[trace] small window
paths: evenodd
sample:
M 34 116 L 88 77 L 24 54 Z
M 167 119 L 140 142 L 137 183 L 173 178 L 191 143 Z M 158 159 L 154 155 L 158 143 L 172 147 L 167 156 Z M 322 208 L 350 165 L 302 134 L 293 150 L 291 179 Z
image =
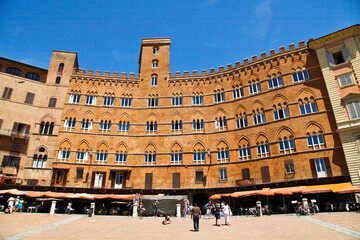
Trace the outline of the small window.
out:
M 152 68 L 158 68 L 158 61 L 157 60 L 153 60 L 152 63 Z
M 203 182 L 204 181 L 204 177 L 202 169 L 201 171 L 196 171 L 195 174 L 195 181 L 198 182 Z
M 216 129 L 218 129 L 220 131 L 225 131 L 227 128 L 227 121 L 225 116 L 217 118 L 215 118 L 215 125 Z
M 171 131 L 176 134 L 178 134 L 182 132 L 182 120 L 172 120 L 171 127 Z
M 300 111 L 301 115 L 309 114 L 317 112 L 317 107 L 314 99 L 312 98 L 309 99 L 305 98 L 304 100 L 300 99 L 299 102 Z
M 39 81 L 40 78 L 39 75 L 38 75 L 34 73 L 29 72 L 27 73 L 26 74 L 25 78 L 31 79 L 37 81 Z
M 124 135 L 128 134 L 130 125 L 130 122 L 128 121 L 121 121 L 120 120 L 118 129 L 119 133 Z
M 182 106 L 183 100 L 182 96 L 173 96 L 172 99 L 172 106 Z
M 153 49 L 153 53 L 154 55 L 158 55 L 159 53 L 159 47 L 154 47 Z
M 172 152 L 171 155 L 171 163 L 174 164 L 181 164 L 182 162 L 182 152 L 174 151 L 176 152 Z
M 20 149 L 21 144 L 19 143 L 14 143 L 13 145 L 13 149 L 18 150 Z
M 264 143 L 262 142 L 258 144 L 257 147 L 258 156 L 261 157 L 261 158 L 270 156 L 269 145 L 268 143 Z
M 334 66 L 340 64 L 351 61 L 351 57 L 348 48 L 345 47 L 341 49 L 341 51 L 336 52 L 332 53 L 330 52 L 326 54 L 328 61 L 330 66 Z
M 263 111 L 261 110 L 256 110 L 258 111 L 253 111 L 253 115 L 254 125 L 259 125 L 257 124 L 265 123 L 265 115 Z
M 60 84 L 61 80 L 61 77 L 59 75 L 57 78 L 56 76 L 56 80 L 55 84 Z
M 85 104 L 88 105 L 96 105 L 97 96 L 93 95 L 86 95 L 86 99 Z
M 347 104 L 348 108 L 349 115 L 351 119 L 359 119 L 360 117 L 360 102 L 358 101 L 352 101 Z
M 55 108 L 56 107 L 56 103 L 57 99 L 55 98 L 50 98 L 48 107 L 52 107 Z
M 105 120 L 101 120 L 100 125 L 100 130 L 102 133 L 106 133 L 111 130 L 111 122 L 109 119 L 109 121 L 107 120 L 103 121 Z
M 83 177 L 84 168 L 82 167 L 77 167 L 76 169 L 76 173 L 75 178 L 80 179 L 84 178 Z
M 8 68 L 6 71 L 6 73 L 17 76 L 21 76 L 22 73 L 21 70 L 20 70 L 16 68 Z
M 202 119 L 193 119 L 193 129 L 196 133 L 200 133 L 204 131 L 204 120 Z
M 221 148 L 223 149 L 218 149 L 217 154 L 217 160 L 222 163 L 223 162 L 228 162 L 229 160 L 229 151 L 230 150 L 226 149 Z
M 239 147 L 239 156 L 240 160 L 244 160 L 243 161 L 251 159 L 251 150 L 249 146 L 242 146 L 244 147 Z
M 201 150 L 195 150 L 193 153 L 193 162 L 196 164 L 200 164 L 205 163 L 205 151 L 203 150 L 199 151 Z
M 227 180 L 227 168 L 220 168 L 219 172 L 220 170 L 220 180 Z
M 69 96 L 69 103 L 75 104 L 79 104 L 80 100 L 80 94 L 75 94 L 71 93 Z
M 274 115 L 274 119 L 277 120 L 287 118 L 289 117 L 289 111 L 287 106 L 285 105 L 281 105 L 281 104 L 277 106 L 274 106 L 274 112 L 273 110 Z
M 3 121 L 3 119 L 0 119 L 0 129 L 1 129 Z
M 126 164 L 127 158 L 127 153 L 125 152 L 121 152 L 119 153 L 120 152 L 116 153 L 116 156 L 115 161 L 117 164 L 121 164 L 122 165 Z
M 158 76 L 157 75 L 153 75 L 152 77 L 151 75 L 151 86 L 157 86 L 158 78 Z
M 345 75 L 339 76 L 337 77 L 339 81 L 341 87 L 345 87 L 344 86 L 353 84 L 352 74 L 347 74 Z
M 114 101 L 115 97 L 104 97 L 103 104 L 105 106 L 112 106 L 114 105 Z M 79 103 L 79 102 L 80 101 L 76 102 Z
M 318 149 L 322 149 L 320 148 L 324 147 L 325 143 L 324 142 L 324 138 L 322 134 L 320 133 L 321 134 L 317 134 L 313 133 L 315 134 L 309 135 L 307 137 L 308 147 L 312 147 L 314 150 L 318 148 Z
M 2 97 L 4 99 L 10 99 L 12 92 L 13 89 L 11 88 L 5 87 Z
M 248 126 L 248 123 L 247 118 L 245 114 L 244 112 L 244 114 L 240 114 L 238 115 L 237 113 L 236 118 L 236 125 L 237 129 L 244 128 Z
M 287 174 L 291 174 L 295 173 L 293 161 L 292 160 L 288 160 L 284 162 L 285 164 L 285 173 Z
M 280 152 L 282 152 L 284 154 L 295 152 L 295 144 L 294 139 L 290 138 L 291 139 L 285 138 L 283 139 L 279 139 L 279 146 Z
M 145 164 L 147 164 L 151 165 L 156 163 L 156 153 L 154 152 L 146 152 L 145 155 Z
M 107 160 L 108 153 L 106 152 L 101 151 L 96 153 L 96 157 L 95 161 L 98 162 L 106 162 Z
M 33 104 L 33 102 L 35 94 L 28 92 L 25 100 L 25 103 L 32 104 Z

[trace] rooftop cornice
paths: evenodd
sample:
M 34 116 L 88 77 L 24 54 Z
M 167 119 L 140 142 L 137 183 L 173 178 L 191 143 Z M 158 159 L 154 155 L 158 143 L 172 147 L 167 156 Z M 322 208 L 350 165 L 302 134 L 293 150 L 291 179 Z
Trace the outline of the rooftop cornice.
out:
M 172 83 L 176 81 L 182 81 L 194 79 L 200 80 L 201 79 L 210 79 L 220 77 L 228 76 L 245 71 L 245 72 L 249 71 L 252 72 L 253 70 L 262 66 L 266 67 L 267 63 L 271 65 L 274 61 L 278 61 L 282 58 L 289 56 L 294 57 L 297 53 L 301 53 L 308 50 L 308 47 L 306 46 L 304 41 L 300 41 L 297 49 L 294 44 L 289 44 L 289 50 L 285 50 L 285 47 L 280 47 L 277 54 L 274 49 L 270 51 L 270 56 L 266 56 L 266 53 L 261 53 L 261 57 L 259 60 L 256 55 L 252 57 L 252 62 L 249 61 L 249 59 L 244 59 L 244 64 L 242 65 L 237 61 L 234 68 L 231 63 L 227 65 L 227 69 L 221 66 L 217 73 L 214 68 L 210 69 L 210 73 L 206 73 L 206 70 L 202 70 L 200 75 L 197 74 L 197 71 L 193 71 L 193 75 L 189 75 L 189 72 L 187 71 L 184 72 L 184 76 L 180 76 L 180 72 L 176 72 L 175 76 L 172 76 L 170 72 L 169 77 L 169 83 Z
M 170 44 L 171 42 L 170 38 L 146 38 L 142 39 L 142 45 L 149 45 L 166 44 Z
M 309 48 L 315 50 L 324 47 L 325 43 L 327 45 L 341 40 L 345 38 L 355 37 L 360 35 L 360 25 L 358 24 L 345 29 L 329 34 L 314 40 L 309 40 L 308 44 Z

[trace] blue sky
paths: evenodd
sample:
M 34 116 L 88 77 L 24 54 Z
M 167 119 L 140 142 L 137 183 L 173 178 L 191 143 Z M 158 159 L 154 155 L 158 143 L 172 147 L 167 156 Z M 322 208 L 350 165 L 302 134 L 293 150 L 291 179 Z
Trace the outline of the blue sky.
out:
M 141 42 L 142 38 L 155 37 L 171 37 L 170 60 L 170 72 L 180 71 L 207 70 L 234 63 L 253 56 L 275 49 L 294 43 L 297 47 L 299 41 L 320 37 L 339 30 L 360 23 L 360 0 L 319 0 L 311 1 L 289 0 L 255 0 L 251 1 L 231 0 L 185 0 L 165 1 L 161 0 L 103 1 L 97 0 L 79 1 L 69 0 L 65 1 L 35 0 L 12 1 L 0 0 L 0 56 L 47 69 L 53 49 L 78 52 L 79 68 L 114 72 L 138 73 L 138 62 Z

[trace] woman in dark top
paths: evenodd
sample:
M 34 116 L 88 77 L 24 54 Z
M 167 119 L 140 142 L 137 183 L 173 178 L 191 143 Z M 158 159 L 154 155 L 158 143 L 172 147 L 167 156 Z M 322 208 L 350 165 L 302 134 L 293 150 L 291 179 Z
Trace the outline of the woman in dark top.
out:
M 220 227 L 221 223 L 220 225 L 221 212 L 221 208 L 219 203 L 216 203 L 214 210 L 215 213 L 216 225 Z M 218 223 L 219 221 L 219 225 Z

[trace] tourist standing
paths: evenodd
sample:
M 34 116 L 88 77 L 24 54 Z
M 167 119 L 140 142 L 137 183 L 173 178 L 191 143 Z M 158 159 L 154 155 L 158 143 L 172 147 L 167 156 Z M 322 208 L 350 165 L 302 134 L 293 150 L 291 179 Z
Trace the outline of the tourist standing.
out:
M 8 205 L 9 213 L 12 213 L 15 199 L 11 196 L 10 197 L 7 201 Z
M 194 227 L 194 231 L 199 231 L 199 220 L 201 216 L 201 211 L 199 207 L 198 208 L 197 203 L 194 203 L 194 205 L 191 211 L 191 217 L 193 220 Z
M 140 215 L 140 219 L 144 218 L 143 217 L 144 211 L 145 213 L 145 208 L 143 207 L 142 202 L 140 202 L 139 207 L 138 207 Z
M 154 208 L 154 217 L 157 217 L 159 208 L 159 202 L 157 201 L 155 201 Z
M 226 201 L 224 204 L 224 205 L 223 209 L 225 221 L 225 225 L 230 225 L 230 217 L 231 211 L 230 207 Z
M 189 206 L 189 201 L 186 196 L 183 201 L 183 215 L 185 218 L 188 212 Z
M 221 220 L 220 222 L 221 216 L 221 208 L 219 203 L 216 203 L 214 210 L 216 222 L 215 222 L 217 226 L 219 226 L 220 228 L 221 224 Z
M 13 211 L 17 212 L 19 203 L 20 202 L 20 198 L 18 195 L 15 199 L 14 208 L 15 210 Z
M 23 199 L 20 199 L 19 203 L 17 207 L 17 210 L 20 212 L 22 212 L 22 209 L 24 201 Z

